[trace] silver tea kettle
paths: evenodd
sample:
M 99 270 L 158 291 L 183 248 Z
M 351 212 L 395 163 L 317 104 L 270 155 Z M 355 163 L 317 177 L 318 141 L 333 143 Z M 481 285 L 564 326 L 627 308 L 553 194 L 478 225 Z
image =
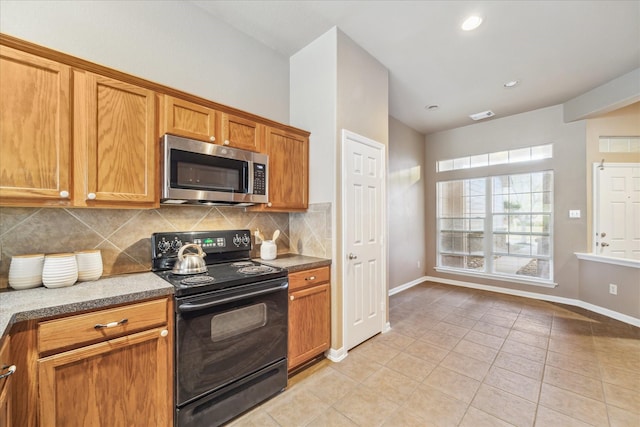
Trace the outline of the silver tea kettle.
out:
M 185 275 L 203 273 L 207 271 L 207 267 L 204 259 L 205 255 L 200 245 L 193 243 L 189 243 L 181 247 L 178 253 L 178 258 L 172 270 L 172 274 Z M 196 248 L 198 253 L 185 253 L 186 248 Z

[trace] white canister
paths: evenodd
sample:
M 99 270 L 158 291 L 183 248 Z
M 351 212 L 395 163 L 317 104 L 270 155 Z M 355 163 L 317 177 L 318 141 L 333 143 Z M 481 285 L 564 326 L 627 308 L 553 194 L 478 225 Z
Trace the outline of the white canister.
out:
M 93 281 L 99 279 L 103 272 L 103 264 L 100 250 L 88 250 L 82 251 L 75 252 L 76 259 L 78 267 L 78 281 Z
M 10 286 L 15 289 L 27 289 L 37 287 L 42 284 L 42 274 L 45 255 L 43 254 L 28 254 L 26 255 L 17 255 L 12 257 L 8 277 L 8 281 Z
M 78 268 L 75 254 L 71 253 L 48 254 L 45 257 L 42 275 L 42 281 L 45 287 L 52 288 L 59 288 L 74 285 L 78 278 Z
M 264 240 L 261 245 L 260 251 L 260 255 L 261 259 L 266 260 L 271 260 L 276 259 L 277 253 L 277 246 L 273 240 Z

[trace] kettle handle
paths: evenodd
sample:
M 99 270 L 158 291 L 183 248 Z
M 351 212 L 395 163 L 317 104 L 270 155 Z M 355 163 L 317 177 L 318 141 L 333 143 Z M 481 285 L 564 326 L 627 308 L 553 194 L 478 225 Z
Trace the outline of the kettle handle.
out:
M 183 254 L 185 249 L 191 247 L 196 247 L 198 252 L 197 255 L 201 257 L 201 258 L 205 256 L 205 255 L 200 245 L 193 243 L 188 243 L 190 244 L 182 245 L 178 253 L 178 258 L 179 260 L 183 260 L 184 258 Z

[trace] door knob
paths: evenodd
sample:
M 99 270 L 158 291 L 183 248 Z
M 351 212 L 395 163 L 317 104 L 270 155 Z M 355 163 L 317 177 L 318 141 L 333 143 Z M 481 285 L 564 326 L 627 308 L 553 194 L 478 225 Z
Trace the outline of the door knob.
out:
M 601 242 L 601 247 L 608 247 L 609 245 L 608 243 L 604 242 L 602 244 Z
M 357 259 L 357 255 L 353 254 L 354 253 L 349 253 L 348 258 L 348 259 L 353 260 L 353 259 Z

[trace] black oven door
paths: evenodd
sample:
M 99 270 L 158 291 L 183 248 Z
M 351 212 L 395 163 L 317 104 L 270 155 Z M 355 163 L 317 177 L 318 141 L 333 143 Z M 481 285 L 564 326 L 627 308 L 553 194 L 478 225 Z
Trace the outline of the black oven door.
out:
M 179 408 L 198 398 L 244 378 L 278 361 L 286 360 L 287 350 L 288 304 L 288 283 L 286 277 L 238 287 L 224 292 L 218 292 L 177 299 L 176 307 L 176 403 Z

